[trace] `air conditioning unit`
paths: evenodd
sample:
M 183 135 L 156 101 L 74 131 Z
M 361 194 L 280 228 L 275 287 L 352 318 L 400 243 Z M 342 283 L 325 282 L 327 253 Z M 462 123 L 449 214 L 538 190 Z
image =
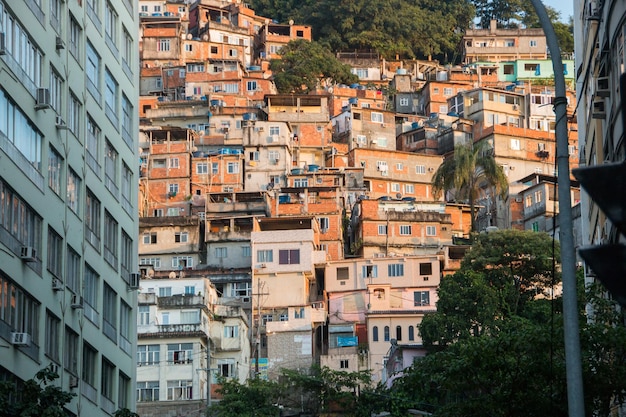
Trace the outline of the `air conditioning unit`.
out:
M 605 104 L 603 99 L 595 99 L 593 103 L 592 118 L 597 119 L 605 119 L 606 117 Z
M 20 257 L 23 261 L 28 262 L 36 262 L 37 260 L 37 256 L 36 249 L 32 247 L 28 246 L 22 246 L 20 250 Z
M 246 303 L 250 303 L 251 301 L 251 297 L 242 297 L 242 302 Z
M 50 99 L 50 90 L 47 88 L 38 88 L 37 90 L 36 103 L 35 109 L 38 110 L 49 108 L 51 100 Z
M 519 110 L 519 105 L 517 104 L 513 104 L 512 109 L 513 107 L 514 112 L 515 111 Z
M 5 34 L 4 32 L 0 32 L 0 55 L 5 55 L 6 53 L 6 49 Z
M 30 336 L 28 333 L 18 332 L 12 332 L 11 335 L 11 343 L 15 346 L 29 346 L 30 344 Z
M 261 268 L 265 268 L 268 266 L 264 263 L 263 263 L 258 266 Z
M 69 383 L 69 387 L 72 388 L 77 388 L 78 386 L 78 381 L 79 383 L 78 377 L 74 376 L 70 376 Z
M 596 95 L 600 97 L 608 97 L 610 93 L 609 90 L 609 77 L 599 77 L 596 81 Z
M 70 305 L 72 309 L 82 309 L 83 307 L 83 301 L 82 297 L 76 294 L 73 294 L 71 298 L 71 302 Z
M 271 159 L 270 162 L 271 165 L 277 165 L 277 162 L 279 162 L 275 159 Z
M 65 48 L 65 44 L 62 38 L 58 36 L 56 38 L 56 49 L 58 50 L 63 49 Z
M 140 273 L 130 273 L 129 276 L 129 283 L 128 285 L 130 289 L 135 290 L 139 288 L 140 281 L 140 277 L 141 277 Z
M 430 172 L 434 171 L 434 167 L 428 167 L 428 171 Z
M 55 125 L 57 129 L 66 129 L 68 128 L 65 122 L 62 118 L 61 116 L 56 116 Z
M 63 290 L 64 286 L 62 281 L 60 279 L 56 278 L 52 278 L 52 288 L 54 292 Z

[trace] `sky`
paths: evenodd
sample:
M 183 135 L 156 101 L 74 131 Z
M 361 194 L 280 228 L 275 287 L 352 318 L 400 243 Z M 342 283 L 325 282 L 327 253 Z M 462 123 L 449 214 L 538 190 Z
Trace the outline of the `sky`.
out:
M 543 0 L 545 6 L 549 6 L 555 9 L 561 13 L 561 21 L 568 23 L 570 16 L 573 16 L 573 0 Z

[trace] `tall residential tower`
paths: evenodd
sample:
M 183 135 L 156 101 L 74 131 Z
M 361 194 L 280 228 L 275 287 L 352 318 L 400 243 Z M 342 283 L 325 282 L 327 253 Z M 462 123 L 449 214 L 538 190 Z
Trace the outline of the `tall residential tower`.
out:
M 0 0 L 0 347 L 0 377 L 18 382 L 32 378 L 38 370 L 51 364 L 60 376 L 58 383 L 63 389 L 77 394 L 67 408 L 72 414 L 87 416 L 111 415 L 118 408 L 135 408 L 136 340 L 137 235 L 138 225 L 137 197 L 138 159 L 136 147 L 138 127 L 135 104 L 138 100 L 138 32 L 136 2 L 132 0 Z

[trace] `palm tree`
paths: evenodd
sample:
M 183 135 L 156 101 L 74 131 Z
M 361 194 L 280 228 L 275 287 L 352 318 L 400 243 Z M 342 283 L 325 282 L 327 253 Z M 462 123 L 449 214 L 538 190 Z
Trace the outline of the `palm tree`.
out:
M 446 192 L 454 190 L 454 201 L 469 201 L 470 206 L 471 224 L 472 233 L 476 231 L 475 216 L 475 202 L 483 190 L 490 186 L 495 187 L 497 193 L 504 199 L 508 192 L 508 180 L 501 166 L 497 164 L 490 148 L 485 141 L 460 145 L 455 146 L 454 154 L 445 159 L 435 173 L 432 180 L 434 197 L 438 199 L 442 191 Z

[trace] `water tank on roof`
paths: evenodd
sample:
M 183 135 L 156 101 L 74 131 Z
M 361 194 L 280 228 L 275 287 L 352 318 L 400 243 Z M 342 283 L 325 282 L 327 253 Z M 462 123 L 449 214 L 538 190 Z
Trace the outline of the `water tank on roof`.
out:
M 259 66 L 250 66 L 249 69 L 251 71 L 260 71 L 261 69 L 261 67 Z
M 220 102 L 220 100 L 218 100 L 212 99 L 214 100 L 210 100 L 210 106 L 219 106 Z
M 350 84 L 350 88 L 355 89 L 359 88 L 360 84 L 356 83 L 355 83 L 351 85 Z
M 448 77 L 448 75 L 447 71 L 438 71 L 436 75 L 436 80 L 439 81 L 447 81 Z
M 418 129 L 420 126 L 419 122 L 414 122 L 411 124 L 411 128 L 414 129 Z
M 353 104 L 354 105 L 358 104 L 358 98 L 354 97 L 350 98 L 349 99 L 349 104 Z
M 318 172 L 320 167 L 319 166 L 319 165 L 310 164 L 307 166 L 308 172 Z
M 403 68 L 399 68 L 396 70 L 396 74 L 401 75 L 405 75 L 407 74 L 407 70 Z

